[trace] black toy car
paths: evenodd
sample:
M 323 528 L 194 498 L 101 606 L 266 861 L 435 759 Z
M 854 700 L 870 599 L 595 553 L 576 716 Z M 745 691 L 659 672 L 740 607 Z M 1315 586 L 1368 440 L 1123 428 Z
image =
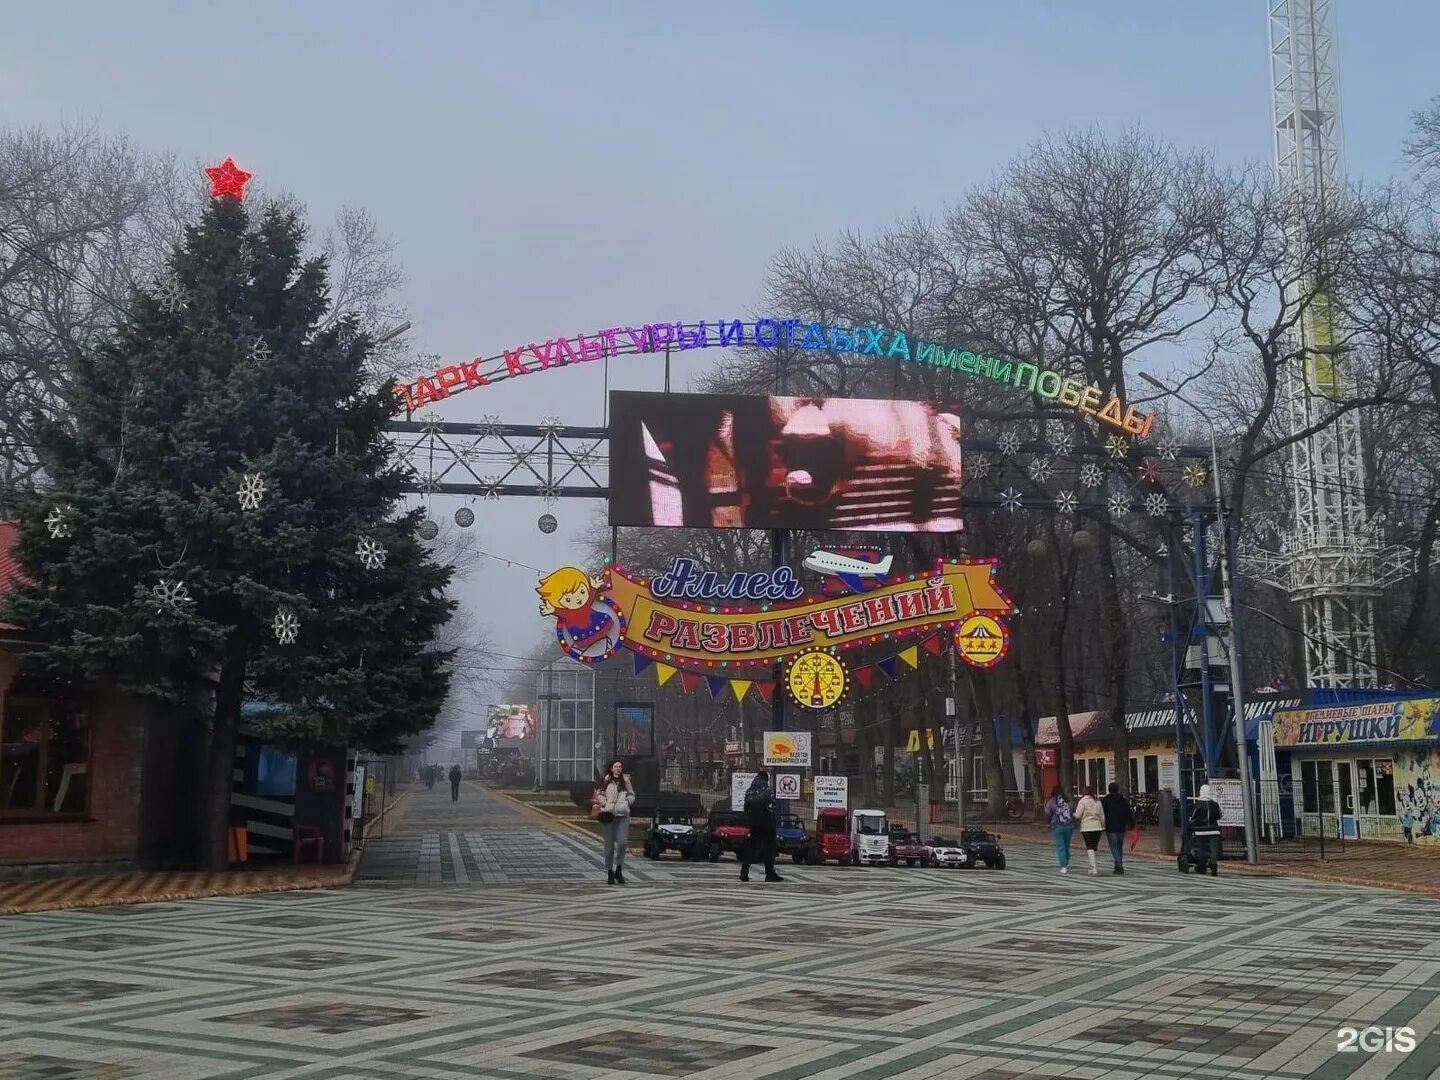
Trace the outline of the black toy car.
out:
M 990 833 L 982 829 L 966 829 L 961 832 L 960 842 L 971 857 L 970 866 L 976 866 L 982 863 L 989 869 L 1004 869 L 1006 864 L 1005 855 L 1000 843 L 1000 835 Z
M 699 831 L 693 818 L 688 815 L 673 813 L 661 813 L 653 820 L 646 834 L 643 850 L 646 857 L 657 861 L 666 850 L 676 850 L 684 859 L 699 859 L 702 853 L 699 843 Z

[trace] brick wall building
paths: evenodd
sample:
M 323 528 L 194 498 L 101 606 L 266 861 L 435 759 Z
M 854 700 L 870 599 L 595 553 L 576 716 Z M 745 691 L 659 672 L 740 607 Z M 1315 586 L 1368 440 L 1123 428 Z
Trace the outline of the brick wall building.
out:
M 201 734 L 178 715 L 95 685 L 55 686 L 36 677 L 22 662 L 29 648 L 23 628 L 0 623 L 0 877 L 58 866 L 87 868 L 182 864 L 195 856 L 194 805 Z M 11 553 L 15 527 L 0 522 L 0 597 L 17 579 L 20 570 Z

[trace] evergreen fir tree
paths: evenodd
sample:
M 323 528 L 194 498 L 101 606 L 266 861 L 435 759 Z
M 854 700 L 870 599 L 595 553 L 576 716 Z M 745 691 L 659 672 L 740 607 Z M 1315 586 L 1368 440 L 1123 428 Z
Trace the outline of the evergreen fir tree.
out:
M 269 206 L 253 224 L 238 198 L 215 198 L 172 256 L 170 288 L 135 297 L 132 314 L 107 347 L 76 359 L 70 416 L 42 424 L 40 455 L 49 485 L 19 500 L 19 558 L 31 581 L 13 592 L 5 614 L 45 644 L 26 661 L 53 676 L 114 684 L 126 691 L 190 706 L 209 731 L 204 799 L 204 856 L 209 866 L 224 866 L 234 748 L 243 701 L 254 698 L 289 705 L 277 725 L 292 739 L 333 741 L 385 751 L 432 724 L 447 692 L 451 655 L 431 644 L 455 606 L 444 595 L 452 571 L 436 563 L 415 536 L 422 512 L 398 513 L 404 476 L 382 431 L 397 407 L 391 390 L 367 388 L 363 370 L 371 343 L 348 323 L 318 329 L 327 305 L 326 267 L 302 256 L 303 228 L 294 214 Z M 258 507 L 245 510 L 239 493 L 248 476 L 264 484 Z M 383 567 L 367 568 L 356 550 L 363 540 L 383 547 Z M 292 616 L 299 629 L 293 644 L 280 639 Z

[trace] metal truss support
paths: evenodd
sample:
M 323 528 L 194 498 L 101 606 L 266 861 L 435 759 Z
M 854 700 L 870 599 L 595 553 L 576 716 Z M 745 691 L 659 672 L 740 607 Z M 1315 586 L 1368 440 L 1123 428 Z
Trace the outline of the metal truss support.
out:
M 1208 472 L 1209 449 L 1165 443 L 1142 445 L 1112 439 L 1103 444 L 1077 445 L 1064 438 L 1052 443 L 1003 435 L 997 440 L 965 440 L 963 502 L 968 509 L 1030 510 L 1162 520 L 1177 512 L 1193 513 L 1198 507 L 1214 512 Z M 510 424 L 488 417 L 480 423 L 456 423 L 433 420 L 395 421 L 387 431 L 411 477 L 408 490 L 421 494 L 458 496 L 485 500 L 519 496 L 546 499 L 607 498 L 609 489 L 608 429 L 570 426 L 551 418 L 539 424 Z

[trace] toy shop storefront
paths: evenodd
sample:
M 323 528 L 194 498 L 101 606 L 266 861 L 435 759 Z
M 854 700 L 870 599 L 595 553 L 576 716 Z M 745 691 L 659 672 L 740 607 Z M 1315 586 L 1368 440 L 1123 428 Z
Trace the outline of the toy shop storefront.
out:
M 1328 835 L 1356 839 L 1385 839 L 1440 843 L 1440 709 L 1440 696 L 1402 698 L 1276 712 L 1272 723 L 1279 778 L 1289 777 L 1292 802 L 1302 836 Z

